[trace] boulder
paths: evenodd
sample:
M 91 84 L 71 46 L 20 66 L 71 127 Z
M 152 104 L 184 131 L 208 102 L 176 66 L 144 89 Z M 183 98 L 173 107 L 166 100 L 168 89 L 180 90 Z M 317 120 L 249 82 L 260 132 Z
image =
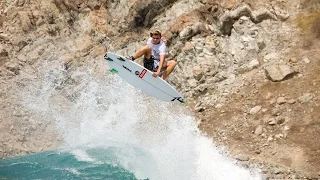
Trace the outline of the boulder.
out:
M 285 65 L 279 65 L 281 66 L 276 65 L 272 65 L 265 68 L 265 71 L 267 78 L 274 82 L 278 82 L 283 80 L 290 75 L 291 75 L 295 72 L 289 67 L 291 66 Z

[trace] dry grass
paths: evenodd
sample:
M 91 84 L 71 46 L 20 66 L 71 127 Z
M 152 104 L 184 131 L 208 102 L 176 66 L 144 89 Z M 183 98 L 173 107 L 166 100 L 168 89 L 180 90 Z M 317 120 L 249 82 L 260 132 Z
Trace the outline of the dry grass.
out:
M 304 49 L 308 49 L 312 47 L 313 46 L 315 41 L 319 41 L 320 37 L 320 11 L 316 12 L 302 13 L 297 16 L 295 20 L 296 25 L 300 28 L 302 35 L 301 39 L 303 40 L 303 47 Z
M 300 5 L 301 5 L 301 8 L 304 9 L 311 11 L 319 11 L 320 9 L 320 1 L 318 0 L 303 0 Z
M 297 26 L 303 31 L 301 32 L 307 35 L 315 35 L 315 36 L 320 38 L 320 11 L 318 12 L 316 12 L 304 14 L 299 14 L 296 19 Z

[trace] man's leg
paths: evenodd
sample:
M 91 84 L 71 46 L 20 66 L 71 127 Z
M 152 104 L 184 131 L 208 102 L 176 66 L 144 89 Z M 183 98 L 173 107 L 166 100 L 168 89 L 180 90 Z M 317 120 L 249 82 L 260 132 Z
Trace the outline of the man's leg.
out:
M 177 61 L 171 60 L 170 60 L 166 62 L 166 66 L 165 67 L 166 69 L 162 76 L 163 79 L 165 80 L 168 76 L 174 69 L 177 63 L 175 62 Z
M 145 58 L 149 59 L 151 58 L 151 54 L 152 48 L 150 46 L 146 46 L 142 48 L 137 51 L 133 56 L 135 59 L 139 58 L 144 55 Z

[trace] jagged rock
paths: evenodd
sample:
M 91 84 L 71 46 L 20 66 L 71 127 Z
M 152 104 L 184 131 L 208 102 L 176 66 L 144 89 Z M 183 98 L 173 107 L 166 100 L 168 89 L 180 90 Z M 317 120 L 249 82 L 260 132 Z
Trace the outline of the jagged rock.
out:
M 10 39 L 9 40 L 9 35 L 2 33 L 0 35 L 0 40 L 5 41 L 9 41 Z
M 276 66 L 278 65 L 272 65 L 265 68 L 265 70 L 266 76 L 269 77 L 267 78 L 274 82 L 278 82 L 281 81 L 290 75 L 292 75 L 294 73 L 291 69 L 290 66 L 284 65 Z
M 269 62 L 274 61 L 280 58 L 280 57 L 279 53 L 275 52 L 271 53 L 270 53 L 265 56 L 264 55 L 263 61 L 265 62 Z
M 262 40 L 258 40 L 257 44 L 259 48 L 259 50 L 264 50 L 262 49 L 266 48 L 266 43 Z
M 8 70 L 12 72 L 16 75 L 20 74 L 19 73 L 19 69 L 20 70 L 19 64 L 12 62 L 7 62 L 5 65 L 5 66 Z
M 272 118 L 268 120 L 268 124 L 272 126 L 277 124 L 277 122 L 275 118 Z
M 276 119 L 278 125 L 279 123 L 279 125 L 284 123 L 285 122 L 287 118 L 283 117 L 277 117 Z
M 247 64 L 245 64 L 239 68 L 238 72 L 242 74 L 243 73 L 248 72 L 258 67 L 259 65 L 259 61 L 256 59 L 255 59 L 251 61 Z
M 4 22 L 5 22 L 5 16 L 1 14 L 0 15 L 0 27 L 2 27 Z
M 29 17 L 29 14 L 26 12 L 20 12 L 18 13 L 19 15 L 20 21 L 22 30 L 25 32 L 29 32 L 33 27 L 33 26 Z
M 17 57 L 17 59 L 21 62 L 27 62 L 28 59 L 26 58 L 28 57 L 23 54 L 19 54 Z
M 193 72 L 192 70 L 194 78 L 198 81 L 201 79 L 204 74 L 203 69 L 198 65 L 197 65 L 193 67 Z
M 8 57 L 9 54 L 8 54 L 7 50 L 3 49 L 2 49 L 0 53 L 0 58 L 3 58 Z
M 189 87 L 194 88 L 197 86 L 197 81 L 195 79 L 191 79 L 187 81 L 187 82 L 189 86 Z
M 252 11 L 250 7 L 247 5 L 242 5 L 234 10 L 225 12 L 219 19 L 220 24 L 221 22 L 220 29 L 220 30 L 223 34 L 230 35 L 233 27 L 233 25 L 240 17 L 245 16 L 249 17 L 253 23 L 259 23 L 263 21 L 263 20 L 270 19 L 277 20 L 276 16 L 267 10 Z
M 130 8 L 128 13 L 124 19 L 126 19 L 126 23 L 129 28 L 144 27 L 148 27 L 153 21 L 152 19 L 162 12 L 163 9 L 173 3 L 173 1 L 162 0 L 154 1 L 150 0 L 146 0 L 144 1 L 137 1 L 133 2 L 131 7 Z
M 23 6 L 25 4 L 25 0 L 17 0 L 16 2 L 16 6 Z
M 27 44 L 28 43 L 24 41 L 20 41 L 17 46 L 18 46 L 18 51 L 22 50 Z

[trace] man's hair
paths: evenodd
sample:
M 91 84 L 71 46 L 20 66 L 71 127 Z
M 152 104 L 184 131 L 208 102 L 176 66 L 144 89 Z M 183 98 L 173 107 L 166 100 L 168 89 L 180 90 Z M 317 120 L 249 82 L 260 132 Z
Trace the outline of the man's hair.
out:
M 155 30 L 151 32 L 150 33 L 150 37 L 152 37 L 154 35 L 159 35 L 161 38 L 161 32 L 159 30 Z

